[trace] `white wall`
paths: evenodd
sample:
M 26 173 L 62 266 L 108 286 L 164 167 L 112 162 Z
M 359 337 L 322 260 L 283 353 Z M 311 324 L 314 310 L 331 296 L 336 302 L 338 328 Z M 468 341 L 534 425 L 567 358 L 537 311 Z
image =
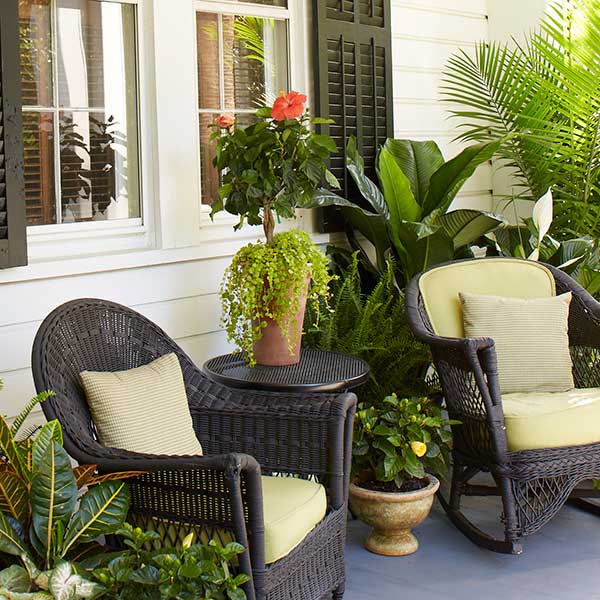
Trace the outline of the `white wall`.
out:
M 453 157 L 465 146 L 452 141 L 457 133 L 453 122 L 448 120 L 447 105 L 441 102 L 439 92 L 442 70 L 449 56 L 459 48 L 470 49 L 478 41 L 488 39 L 487 0 L 392 0 L 393 69 L 395 137 L 422 140 L 433 139 L 438 143 L 446 159 Z M 492 171 L 490 166 L 484 164 L 466 185 L 454 206 L 492 209 Z

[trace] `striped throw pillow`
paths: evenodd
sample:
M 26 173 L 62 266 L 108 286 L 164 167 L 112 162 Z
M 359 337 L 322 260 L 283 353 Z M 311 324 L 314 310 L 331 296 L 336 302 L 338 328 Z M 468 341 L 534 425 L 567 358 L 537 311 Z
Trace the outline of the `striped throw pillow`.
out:
M 80 376 L 92 417 L 95 424 L 100 442 L 105 446 L 148 454 L 185 455 L 202 455 L 202 447 L 195 435 L 181 368 L 178 358 L 174 353 L 170 353 L 144 366 L 120 372 L 103 372 L 83 371 Z
M 571 292 L 554 297 L 534 299 L 526 299 L 459 293 L 462 307 L 465 337 L 489 337 L 494 340 L 497 355 L 499 380 L 501 393 L 528 392 L 563 392 L 574 388 L 572 365 L 569 349 L 568 320 Z

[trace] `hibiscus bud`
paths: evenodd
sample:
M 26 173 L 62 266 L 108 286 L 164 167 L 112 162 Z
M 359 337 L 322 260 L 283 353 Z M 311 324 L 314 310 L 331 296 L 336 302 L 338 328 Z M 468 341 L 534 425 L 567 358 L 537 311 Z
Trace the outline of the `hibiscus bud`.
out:
M 235 122 L 235 120 L 234 116 L 230 115 L 221 115 L 216 119 L 216 123 L 219 127 L 224 128 L 228 128 L 232 126 Z
M 427 447 L 424 443 L 416 441 L 410 442 L 410 446 L 413 452 L 416 456 L 420 458 L 420 457 L 424 456 L 427 451 Z

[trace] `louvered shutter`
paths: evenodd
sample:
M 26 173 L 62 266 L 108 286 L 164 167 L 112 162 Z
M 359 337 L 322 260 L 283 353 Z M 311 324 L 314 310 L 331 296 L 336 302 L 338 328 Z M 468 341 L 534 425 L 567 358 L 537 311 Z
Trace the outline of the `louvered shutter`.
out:
M 0 268 L 23 265 L 27 263 L 26 244 L 26 230 L 23 172 L 23 157 L 19 62 L 19 45 L 18 0 L 1 0 L 0 5 Z
M 337 157 L 332 158 L 330 167 L 341 183 L 344 195 L 352 197 L 358 193 L 345 168 L 344 154 L 348 138 L 353 135 L 357 137 L 360 152 L 364 158 L 366 172 L 371 178 L 375 178 L 375 160 L 378 148 L 393 132 L 392 63 L 391 55 L 390 0 L 313 0 L 313 14 L 316 30 L 315 37 L 314 82 L 315 104 L 318 116 L 327 116 L 335 120 L 335 124 L 324 128 L 334 139 L 340 151 Z M 322 212 L 320 226 L 323 231 L 339 230 L 340 220 L 335 210 L 327 209 Z

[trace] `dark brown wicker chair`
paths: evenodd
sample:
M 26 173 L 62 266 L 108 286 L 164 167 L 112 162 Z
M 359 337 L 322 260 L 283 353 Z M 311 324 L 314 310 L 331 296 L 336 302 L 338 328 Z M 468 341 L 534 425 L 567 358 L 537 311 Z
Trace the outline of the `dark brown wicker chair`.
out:
M 580 484 L 593 478 L 600 478 L 600 443 L 581 446 L 512 451 L 508 448 L 503 409 L 498 382 L 494 341 L 489 338 L 462 338 L 442 337 L 434 333 L 419 284 L 424 274 L 436 270 L 439 266 L 416 276 L 407 289 L 407 310 L 409 323 L 416 337 L 429 345 L 441 383 L 447 409 L 451 417 L 463 423 L 454 427 L 453 468 L 449 498 L 438 495 L 441 503 L 452 521 L 466 536 L 479 545 L 498 552 L 518 554 L 522 552 L 522 538 L 537 531 L 554 516 L 567 500 L 600 516 L 600 508 L 588 499 L 600 495 L 589 486 L 582 488 Z M 569 334 L 575 384 L 577 388 L 600 388 L 600 304 L 568 275 L 552 266 L 545 265 L 554 277 L 557 295 L 568 291 L 573 293 L 569 318 Z M 461 508 L 462 496 L 501 495 L 503 505 L 504 539 L 497 539 L 485 533 L 467 519 Z M 496 485 L 477 485 L 470 481 L 481 472 L 491 473 Z M 502 258 L 474 259 L 489 263 Z M 469 261 L 457 261 L 451 265 Z M 508 290 L 503 295 L 511 296 Z
M 356 402 L 355 394 L 285 394 L 239 391 L 209 381 L 172 339 L 145 317 L 121 305 L 97 299 L 81 299 L 64 304 L 52 312 L 41 325 L 33 346 L 32 367 L 37 390 L 51 389 L 57 394 L 42 406 L 47 419 L 58 419 L 63 427 L 65 449 L 78 462 L 96 464 L 100 472 L 131 470 L 148 471 L 146 475 L 130 481 L 131 505 L 128 519 L 132 524 L 147 527 L 152 519 L 159 519 L 171 544 L 192 530 L 210 537 L 227 532 L 248 549 L 240 558 L 239 569 L 253 577 L 245 589 L 250 600 L 317 600 L 329 593 L 341 600 L 345 583 L 344 551 L 346 534 L 346 512 L 353 420 Z M 83 370 L 114 371 L 138 367 L 172 351 L 177 354 L 182 368 L 196 433 L 206 455 L 183 457 L 144 455 L 102 446 L 97 440 L 78 374 Z M 261 474 L 286 474 L 315 479 L 325 486 L 328 499 L 327 515 L 297 547 L 281 560 L 265 565 Z

